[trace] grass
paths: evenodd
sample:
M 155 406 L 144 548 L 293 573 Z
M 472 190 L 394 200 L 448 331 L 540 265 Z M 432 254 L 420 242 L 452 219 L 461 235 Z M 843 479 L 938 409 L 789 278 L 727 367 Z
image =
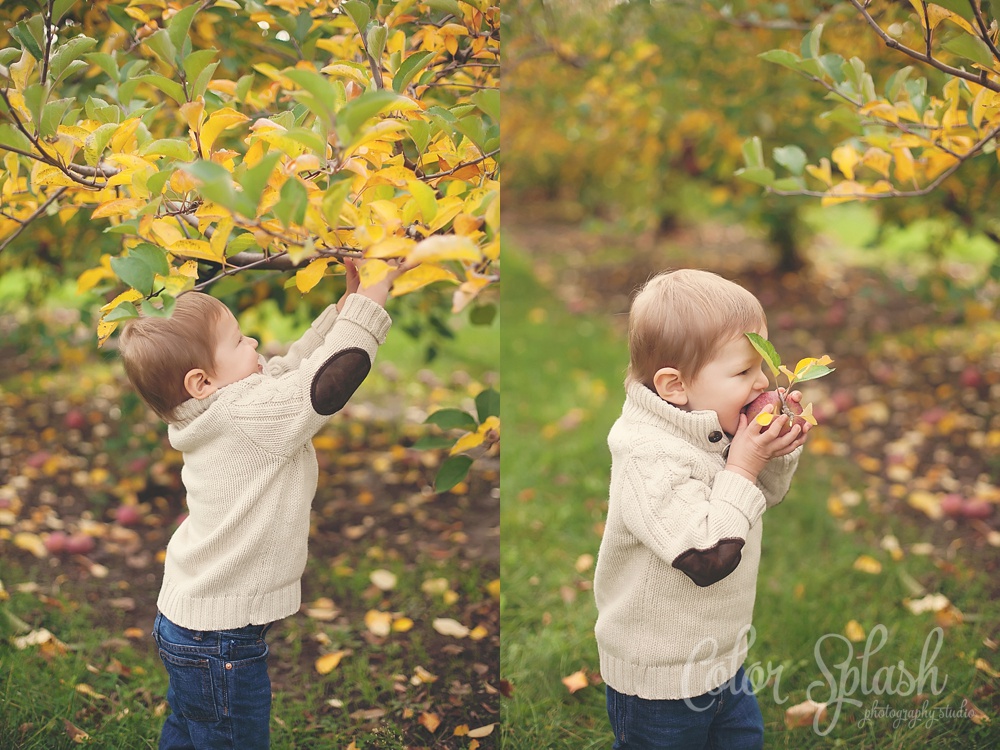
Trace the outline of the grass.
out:
M 380 354 L 372 375 L 352 401 L 355 417 L 331 421 L 320 456 L 321 473 L 302 602 L 329 597 L 342 615 L 328 621 L 300 614 L 285 619 L 270 632 L 272 683 L 277 686 L 272 713 L 272 747 L 278 750 L 323 747 L 396 750 L 415 747 L 468 748 L 470 740 L 453 732 L 464 723 L 475 729 L 496 720 L 498 657 L 497 607 L 491 584 L 499 576 L 489 537 L 475 538 L 483 529 L 495 528 L 496 471 L 483 464 L 470 479 L 466 490 L 427 496 L 419 490 L 434 476 L 418 455 L 397 448 L 423 433 L 420 413 L 442 406 L 470 408 L 476 392 L 496 379 L 498 328 L 459 325 L 455 340 L 428 366 L 421 358 L 422 343 L 394 330 Z M 155 747 L 166 711 L 166 675 L 148 637 L 162 566 L 157 560 L 142 570 L 130 570 L 99 547 L 91 557 L 112 569 L 103 580 L 88 574 L 81 557 L 36 558 L 12 547 L 9 528 L 20 530 L 36 508 L 42 479 L 22 466 L 24 453 L 44 448 L 61 457 L 75 449 L 61 446 L 60 422 L 34 435 L 28 418 L 45 404 L 60 403 L 102 416 L 103 438 L 86 428 L 85 439 L 112 475 L 104 486 L 78 490 L 69 476 L 50 479 L 62 488 L 48 502 L 73 523 L 83 501 L 98 522 L 118 501 L 112 489 L 136 451 L 164 461 L 162 425 L 143 420 L 143 408 L 130 409 L 119 396 L 120 372 L 90 354 L 73 353 L 73 366 L 52 367 L 65 352 L 37 354 L 44 373 L 27 372 L 0 379 L 0 463 L 7 492 L 12 486 L 26 503 L 15 528 L 0 524 L 0 645 L 0 749 L 49 750 L 77 747 L 73 726 L 89 734 L 91 747 L 133 749 Z M 12 646 L 19 619 L 34 629 L 46 628 L 69 647 L 65 652 Z M 371 609 L 410 617 L 414 626 L 381 639 L 370 635 L 362 618 Z M 452 618 L 470 627 L 483 624 L 489 634 L 481 640 L 449 638 L 431 628 L 434 618 Z M 334 651 L 346 652 L 337 669 L 321 677 L 312 666 L 319 655 Z M 370 582 L 373 570 L 391 571 L 398 579 L 392 591 L 382 591 Z M 174 518 L 179 498 L 165 491 L 168 500 L 147 499 L 167 518 Z M 433 733 L 418 722 L 424 712 L 438 714 L 442 725 Z M 430 579 L 445 579 L 448 595 L 422 588 Z M 115 608 L 108 600 L 132 596 L 135 609 Z M 169 525 L 148 546 L 152 554 L 164 546 Z M 495 747 L 496 734 L 480 740 L 483 750 Z M 78 498 L 72 510 L 61 500 L 62 493 Z M 31 523 L 44 535 L 45 524 L 39 515 Z M 433 677 L 414 682 L 420 668 Z M 139 530 L 154 536 L 162 527 Z
M 957 712 L 965 696 L 996 718 L 995 680 L 973 666 L 978 657 L 995 664 L 995 655 L 983 642 L 997 637 L 1000 610 L 989 575 L 976 572 L 964 556 L 913 554 L 912 544 L 927 541 L 929 529 L 908 519 L 887 517 L 863 503 L 836 519 L 826 505 L 831 494 L 862 486 L 859 472 L 842 459 L 806 454 L 784 504 L 767 513 L 754 619 L 757 634 L 746 663 L 753 677 L 779 676 L 759 692 L 768 748 L 982 748 L 998 746 L 1000 731 L 962 718 L 946 718 L 941 709 Z M 501 676 L 511 684 L 511 695 L 502 702 L 501 746 L 511 750 L 608 748 L 611 744 L 593 629 L 596 613 L 590 586 L 605 511 L 610 459 L 605 442 L 608 430 L 620 411 L 626 353 L 623 339 L 602 319 L 567 312 L 532 274 L 529 259 L 510 246 L 506 247 L 503 305 L 507 335 L 501 342 L 505 394 L 501 552 Z M 899 661 L 916 677 L 925 643 L 934 636 L 935 616 L 910 614 L 902 600 L 940 591 L 965 615 L 965 622 L 944 629 L 941 650 L 927 667 L 938 667 L 938 695 L 926 684 L 926 700 L 910 695 L 879 695 L 870 691 L 876 675 L 884 686 L 888 667 L 896 666 L 896 692 L 906 693 L 907 684 L 898 685 Z M 841 695 L 861 701 L 858 708 L 847 704 L 831 728 L 833 705 L 820 735 L 809 728 L 785 729 L 784 710 L 810 697 L 822 703 L 832 699 L 823 664 L 838 685 L 842 664 L 845 677 L 859 676 L 865 645 L 838 638 L 853 619 L 869 634 L 883 623 L 888 637 L 880 651 L 873 640 L 864 687 L 840 687 Z M 861 721 L 876 702 L 916 713 L 899 722 L 875 715 L 866 725 Z M 591 685 L 571 694 L 560 680 L 582 669 L 591 679 Z M 853 567 L 862 554 L 878 560 L 883 572 L 871 575 Z M 898 562 L 881 545 L 887 534 L 895 535 L 904 554 Z

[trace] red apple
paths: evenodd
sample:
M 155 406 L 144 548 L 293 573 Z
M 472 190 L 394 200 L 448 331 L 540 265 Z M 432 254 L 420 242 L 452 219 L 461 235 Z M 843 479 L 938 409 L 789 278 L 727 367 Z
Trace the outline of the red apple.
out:
M 65 550 L 68 537 L 63 531 L 52 531 L 44 540 L 44 545 L 47 551 L 54 554 L 57 554 Z
M 973 388 L 977 388 L 982 384 L 983 380 L 979 369 L 975 365 L 969 364 L 962 372 L 959 378 L 960 382 L 964 387 Z
M 751 423 L 759 413 L 765 410 L 768 406 L 772 406 L 771 413 L 777 415 L 781 413 L 781 404 L 779 394 L 775 391 L 769 391 L 762 394 L 743 409 Z M 786 401 L 784 414 L 790 418 L 779 434 L 784 435 L 790 431 L 793 424 L 805 425 L 805 420 L 795 417 L 803 411 L 801 405 L 792 401 Z
M 65 550 L 70 553 L 75 554 L 86 554 L 92 551 L 95 547 L 95 543 L 93 538 L 85 534 L 78 533 L 69 537 L 65 543 Z
M 142 516 L 139 508 L 133 505 L 120 505 L 114 512 L 115 520 L 123 526 L 132 526 L 140 523 Z

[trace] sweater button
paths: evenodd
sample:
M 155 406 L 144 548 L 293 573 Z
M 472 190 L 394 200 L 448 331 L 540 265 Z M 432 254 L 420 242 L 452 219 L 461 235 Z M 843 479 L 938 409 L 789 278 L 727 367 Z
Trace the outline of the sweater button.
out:
M 723 436 L 723 433 L 719 431 L 714 431 L 709 434 L 708 439 L 711 443 L 716 443 L 722 440 Z

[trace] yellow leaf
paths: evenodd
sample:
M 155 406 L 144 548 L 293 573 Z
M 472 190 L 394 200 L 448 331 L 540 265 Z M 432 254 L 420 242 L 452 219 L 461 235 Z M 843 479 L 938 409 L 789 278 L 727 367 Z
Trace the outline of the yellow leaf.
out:
M 810 165 L 806 165 L 806 171 L 815 178 L 823 182 L 828 186 L 832 186 L 832 176 L 830 163 L 828 159 L 823 157 L 820 162 L 820 166 Z
M 213 232 L 209 242 L 212 252 L 216 254 L 220 257 L 225 257 L 225 251 L 228 239 L 235 225 L 235 222 L 231 215 L 227 215 L 220 219 Z
M 821 200 L 821 205 L 825 207 L 851 201 L 858 200 L 864 192 L 864 187 L 860 184 L 852 180 L 845 180 L 832 187 Z
M 468 433 L 458 440 L 450 450 L 449 455 L 454 455 L 474 448 L 482 444 L 484 440 L 484 434 L 478 431 Z
M 340 663 L 343 657 L 347 653 L 344 651 L 337 651 L 321 655 L 315 662 L 315 669 L 321 675 L 326 675 L 333 671 Z
M 470 640 L 477 641 L 481 640 L 488 636 L 488 632 L 486 628 L 480 625 L 481 626 L 477 626 L 470 631 L 469 636 Z
M 97 699 L 107 699 L 107 696 L 97 692 L 89 685 L 85 683 L 80 683 L 75 686 L 75 691 L 86 696 Z
M 202 126 L 200 140 L 204 155 L 211 151 L 216 139 L 222 131 L 249 120 L 247 116 L 230 108 L 223 108 L 213 113 Z
M 570 693 L 574 693 L 588 686 L 589 682 L 584 671 L 581 670 L 561 679 L 562 683 L 566 686 Z
M 480 738 L 485 737 L 491 734 L 495 726 L 495 722 L 478 728 L 469 730 L 467 736 L 474 738 Z
M 924 490 L 916 490 L 911 492 L 907 499 L 907 503 L 912 507 L 923 512 L 933 520 L 940 520 L 944 514 L 941 508 L 941 502 L 939 496 Z
M 822 722 L 825 718 L 827 714 L 827 704 L 816 702 L 810 699 L 804 702 L 788 708 L 785 712 L 784 720 L 787 728 L 805 727 L 811 725 L 815 721 Z
M 367 288 L 382 281 L 389 271 L 389 265 L 383 261 L 373 259 L 360 264 L 358 268 L 362 288 Z
M 423 712 L 418 718 L 418 722 L 430 732 L 432 733 L 436 731 L 440 724 L 440 717 L 436 714 L 428 712 Z
M 387 258 L 402 257 L 408 254 L 416 244 L 414 240 L 404 237 L 399 237 L 393 236 L 372 245 L 365 252 L 365 257 L 376 258 Z
M 855 175 L 854 168 L 860 160 L 860 158 L 856 150 L 851 145 L 842 145 L 833 150 L 832 157 L 833 161 L 848 180 L 853 180 Z
M 804 407 L 802 411 L 798 416 L 813 426 L 817 426 L 818 422 L 814 416 L 812 403 L 809 403 Z
M 469 726 L 466 724 L 456 726 L 453 732 L 453 736 L 466 736 L 469 731 Z
M 460 312 L 473 300 L 477 297 L 480 292 L 492 283 L 491 279 L 484 277 L 471 277 L 461 284 L 455 291 L 453 295 L 452 313 L 456 314 Z
M 133 117 L 121 123 L 112 136 L 110 142 L 110 147 L 113 154 L 121 154 L 129 144 L 129 140 L 133 137 L 138 126 L 141 122 L 141 118 Z
M 103 280 L 116 277 L 109 269 L 102 267 L 85 270 L 78 278 L 77 293 L 82 294 L 92 289 Z
M 438 680 L 438 677 L 419 665 L 414 669 L 414 675 L 411 679 L 411 684 L 417 685 L 420 684 L 429 684 Z
M 364 620 L 366 627 L 375 635 L 381 637 L 388 636 L 391 630 L 391 626 L 392 618 L 390 613 L 377 610 L 369 610 L 366 614 Z
M 457 277 L 450 271 L 439 266 L 429 265 L 421 265 L 400 276 L 394 283 L 392 291 L 393 296 L 401 296 L 412 292 L 434 282 L 443 281 L 458 283 Z
M 150 225 L 150 232 L 157 241 L 164 247 L 168 247 L 186 238 L 183 233 L 175 221 L 161 218 L 155 218 Z
M 203 120 L 204 112 L 204 100 L 194 101 L 186 102 L 180 106 L 180 113 L 184 121 L 192 131 L 198 130 Z
M 13 543 L 15 547 L 29 552 L 37 558 L 43 558 L 47 556 L 47 550 L 41 538 L 36 534 L 28 532 L 17 532 L 13 538 Z
M 468 237 L 460 235 L 436 235 L 419 242 L 407 257 L 407 263 L 424 262 L 438 262 L 450 260 L 468 261 L 474 263 L 482 260 L 482 254 L 477 245 Z
M 495 579 L 487 585 L 487 591 L 492 598 L 499 600 L 501 589 L 501 583 L 500 579 Z
M 414 622 L 409 617 L 401 617 L 393 621 L 392 626 L 392 630 L 395 632 L 407 632 L 413 628 Z
M 133 302 L 143 298 L 143 294 L 133 289 L 130 289 L 116 296 L 112 301 L 101 307 L 101 312 L 106 314 L 120 305 L 125 302 Z
M 866 638 L 866 634 L 862 625 L 857 621 L 852 619 L 847 624 L 845 628 L 845 634 L 848 639 L 853 642 L 863 642 Z
M 102 203 L 95 209 L 91 215 L 92 218 L 104 218 L 112 216 L 118 216 L 132 213 L 146 205 L 145 201 L 137 199 L 123 198 L 118 198 Z
M 857 558 L 852 567 L 856 570 L 874 575 L 882 572 L 882 566 L 880 562 L 874 558 L 868 555 L 862 555 Z
M 328 265 L 332 262 L 333 258 L 317 258 L 310 262 L 305 268 L 299 269 L 296 273 L 296 285 L 300 292 L 304 294 L 307 293 L 317 285 L 324 275 Z
M 77 183 L 56 166 L 45 165 L 38 162 L 32 172 L 31 180 L 34 187 L 49 186 L 77 186 Z
M 167 248 L 173 255 L 186 258 L 193 258 L 212 261 L 213 262 L 223 262 L 224 256 L 215 253 L 208 241 L 195 239 L 183 239 L 169 245 Z
M 97 343 L 98 348 L 102 347 L 103 345 L 111 335 L 117 328 L 120 321 L 108 322 L 102 319 L 98 324 L 97 331 L 98 342 Z

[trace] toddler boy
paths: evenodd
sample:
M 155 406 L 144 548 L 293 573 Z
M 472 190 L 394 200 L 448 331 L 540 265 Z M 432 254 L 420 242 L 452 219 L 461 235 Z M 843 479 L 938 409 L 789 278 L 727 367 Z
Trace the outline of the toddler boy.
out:
M 788 488 L 809 428 L 796 425 L 784 436 L 778 435 L 788 419 L 779 415 L 766 430 L 748 420 L 743 408 L 769 387 L 761 359 L 744 334 L 753 331 L 767 338 L 765 314 L 758 300 L 744 288 L 705 271 L 679 270 L 654 276 L 632 302 L 629 321 L 630 360 L 623 411 L 608 435 L 612 461 L 608 515 L 595 573 L 594 589 L 598 612 L 596 635 L 616 749 L 720 748 L 739 750 L 763 747 L 763 720 L 743 671 L 755 595 L 764 511 L 780 502 Z
M 332 415 L 343 407 L 366 376 L 392 322 L 383 308 L 391 285 L 402 269 L 396 267 L 378 284 L 359 289 L 357 267 L 347 259 L 348 290 L 336 306 L 329 306 L 285 355 L 266 361 L 256 353 L 257 341 L 242 335 L 233 313 L 211 296 L 191 291 L 180 296 L 170 318 L 145 317 L 130 322 L 121 333 L 120 352 L 129 381 L 149 406 L 167 422 L 170 445 L 183 453 L 182 479 L 187 493 L 188 515 L 169 541 L 153 636 L 169 677 L 168 702 L 173 711 L 164 724 L 159 743 L 160 750 L 215 748 L 268 748 L 271 695 L 265 635 L 273 622 L 297 612 L 300 605 L 300 580 L 306 563 L 311 504 L 319 479 L 312 439 Z

